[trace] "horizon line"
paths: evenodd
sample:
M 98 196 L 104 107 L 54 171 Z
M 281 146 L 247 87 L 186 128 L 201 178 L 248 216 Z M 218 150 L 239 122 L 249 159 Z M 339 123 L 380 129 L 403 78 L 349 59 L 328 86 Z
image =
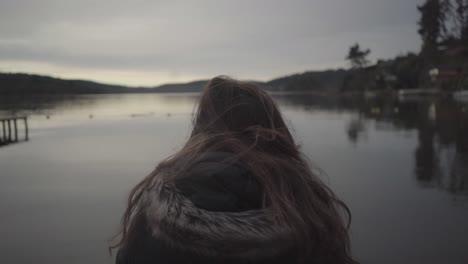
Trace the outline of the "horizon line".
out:
M 65 81 L 78 81 L 91 82 L 103 85 L 112 86 L 117 86 L 124 87 L 132 89 L 144 88 L 151 89 L 156 88 L 167 85 L 174 85 L 187 84 L 197 82 L 208 81 L 213 78 L 219 76 L 224 76 L 222 75 L 217 75 L 210 78 L 193 79 L 189 81 L 161 83 L 161 84 L 149 86 L 147 85 L 131 85 L 119 83 L 115 83 L 97 80 L 92 78 L 88 79 L 76 78 L 71 78 L 63 77 L 51 74 L 46 74 L 38 73 L 23 71 L 4 71 L 0 70 L 0 74 L 15 74 L 32 75 L 57 79 Z M 295 72 L 286 74 L 265 80 L 251 79 L 244 79 L 240 78 L 240 80 L 255 82 L 267 83 L 277 79 L 303 74 L 310 72 L 323 72 L 330 71 L 349 70 L 348 68 L 340 67 L 335 67 L 337 68 L 332 68 L 312 70 L 312 69 L 299 72 Z M 231 75 L 223 75 L 229 77 Z

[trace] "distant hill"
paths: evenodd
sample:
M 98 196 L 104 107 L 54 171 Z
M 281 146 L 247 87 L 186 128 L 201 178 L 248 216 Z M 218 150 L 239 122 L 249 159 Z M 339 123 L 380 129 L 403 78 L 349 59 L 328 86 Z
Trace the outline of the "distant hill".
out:
M 200 92 L 205 85 L 207 84 L 208 80 L 202 80 L 185 83 L 166 84 L 155 87 L 134 87 L 104 84 L 96 82 L 83 80 L 67 80 L 46 76 L 18 73 L 0 73 L 0 94 L 95 94 L 118 93 L 156 93 L 179 92 Z M 319 72 L 308 72 L 282 77 L 266 82 L 255 82 L 265 88 L 272 91 L 335 91 L 340 88 L 347 71 L 343 70 L 331 70 Z
M 131 88 L 123 86 L 102 84 L 97 82 L 78 80 L 66 80 L 45 76 L 16 73 L 11 74 L 9 73 L 0 73 L 0 94 L 92 94 L 115 93 L 124 93 L 133 91 Z
M 329 70 L 325 71 L 311 71 L 278 78 L 270 81 L 265 84 L 271 88 L 271 90 L 276 91 L 309 91 L 332 92 L 337 92 L 341 87 L 344 79 L 348 71 L 344 70 Z
M 166 84 L 150 89 L 154 92 L 159 92 L 163 93 L 170 92 L 200 92 L 203 88 L 208 82 L 210 80 L 202 80 L 198 81 L 195 81 L 187 83 Z

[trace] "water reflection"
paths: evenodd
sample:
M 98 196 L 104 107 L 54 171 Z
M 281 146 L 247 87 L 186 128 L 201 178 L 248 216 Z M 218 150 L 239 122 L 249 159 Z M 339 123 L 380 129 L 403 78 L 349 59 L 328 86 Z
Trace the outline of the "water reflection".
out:
M 154 167 L 156 163 L 178 148 L 188 135 L 190 116 L 198 95 L 178 94 L 157 94 L 131 95 L 91 95 L 67 97 L 54 96 L 48 97 L 6 99 L 0 96 L 0 115 L 28 115 L 33 140 L 26 144 L 15 144 L 10 147 L 0 149 L 0 209 L 6 213 L 0 219 L 0 232 L 11 239 L 0 242 L 2 257 L 9 263 L 75 263 L 114 263 L 107 254 L 107 241 L 117 225 L 128 190 Z M 466 182 L 468 178 L 468 104 L 440 99 L 402 101 L 395 98 L 361 98 L 321 97 L 301 94 L 297 95 L 275 95 L 276 100 L 293 126 L 305 153 L 330 175 L 332 186 L 349 205 L 353 213 L 353 247 L 364 263 L 464 263 L 468 235 L 461 226 L 466 225 L 468 198 Z M 54 233 L 54 239 L 42 239 Z
M 91 119 L 100 116 L 106 117 L 115 116 L 143 115 L 151 113 L 157 114 L 178 113 L 184 113 L 191 112 L 192 110 L 196 95 L 192 94 L 176 95 L 178 94 L 99 94 L 95 95 L 59 95 L 37 96 L 4 96 L 0 97 L 0 114 L 9 115 L 26 115 L 43 116 L 50 120 L 54 115 L 79 116 L 83 116 Z
M 358 145 L 366 141 L 369 131 L 373 130 L 388 131 L 402 131 L 417 132 L 417 143 L 414 150 L 414 175 L 421 187 L 436 187 L 454 194 L 468 195 L 468 103 L 458 102 L 447 99 L 423 99 L 403 100 L 396 98 L 367 98 L 337 97 L 294 94 L 292 95 L 275 95 L 276 99 L 285 110 L 312 112 L 317 110 L 330 112 L 351 114 L 351 118 L 347 121 L 344 134 L 352 144 Z M 0 113 L 8 115 L 28 114 L 44 116 L 55 121 L 55 115 L 66 114 L 68 118 L 75 115 L 79 115 L 88 120 L 114 115 L 124 116 L 132 118 L 147 118 L 160 115 L 168 118 L 178 113 L 191 114 L 196 100 L 196 94 L 176 95 L 172 94 L 156 95 L 146 94 L 122 95 L 89 95 L 67 96 L 7 97 L 0 98 Z
M 394 101 L 388 100 L 374 101 L 371 106 L 359 109 L 368 118 L 391 124 L 395 128 L 409 130 L 413 129 L 417 130 L 418 143 L 414 153 L 414 169 L 417 180 L 423 186 L 437 187 L 448 191 L 455 194 L 468 194 L 468 187 L 466 183 L 468 179 L 468 114 L 466 105 L 451 100 L 435 99 L 430 100 L 406 101 Z M 372 112 L 371 108 L 383 109 L 378 113 Z
M 354 144 L 358 144 L 366 138 L 371 125 L 372 129 L 387 131 L 417 131 L 417 145 L 414 151 L 414 174 L 419 184 L 424 187 L 436 187 L 454 194 L 468 195 L 468 103 L 459 102 L 449 99 L 428 99 L 422 98 L 410 100 L 403 100 L 395 98 L 371 98 L 315 97 L 295 95 L 290 95 L 277 99 L 285 105 L 306 111 L 323 110 L 341 112 L 354 112 L 353 117 L 348 121 L 345 132 L 348 140 Z

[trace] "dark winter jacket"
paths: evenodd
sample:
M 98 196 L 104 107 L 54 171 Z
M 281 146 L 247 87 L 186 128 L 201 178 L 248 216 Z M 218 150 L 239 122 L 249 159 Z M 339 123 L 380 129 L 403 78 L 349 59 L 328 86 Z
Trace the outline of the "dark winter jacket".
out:
M 285 228 L 274 224 L 270 210 L 262 206 L 263 195 L 260 186 L 246 168 L 238 162 L 226 162 L 231 154 L 218 152 L 201 155 L 188 174 L 177 180 L 165 180 L 172 170 L 168 169 L 156 178 L 154 187 L 144 193 L 141 200 L 144 211 L 140 226 L 142 227 L 134 244 L 120 249 L 117 255 L 116 264 L 133 264 L 152 263 L 156 264 L 175 263 L 296 263 L 291 248 L 290 232 Z

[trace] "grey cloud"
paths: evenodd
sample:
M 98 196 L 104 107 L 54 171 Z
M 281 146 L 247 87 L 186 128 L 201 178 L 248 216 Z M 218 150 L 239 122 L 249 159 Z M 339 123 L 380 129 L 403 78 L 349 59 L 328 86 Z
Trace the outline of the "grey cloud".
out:
M 384 58 L 394 56 L 401 52 L 419 49 L 419 38 L 416 32 L 416 22 L 418 18 L 416 7 L 421 1 L 411 0 L 368 0 L 250 1 L 149 1 L 141 0 L 133 1 L 87 0 L 77 1 L 55 0 L 9 0 L 0 2 L 0 61 L 21 61 L 44 62 L 71 67 L 90 67 L 100 69 L 120 69 L 166 71 L 209 76 L 220 71 L 240 76 L 271 77 L 281 74 L 304 70 L 343 65 L 343 58 L 349 46 L 358 41 L 374 50 L 373 58 Z

